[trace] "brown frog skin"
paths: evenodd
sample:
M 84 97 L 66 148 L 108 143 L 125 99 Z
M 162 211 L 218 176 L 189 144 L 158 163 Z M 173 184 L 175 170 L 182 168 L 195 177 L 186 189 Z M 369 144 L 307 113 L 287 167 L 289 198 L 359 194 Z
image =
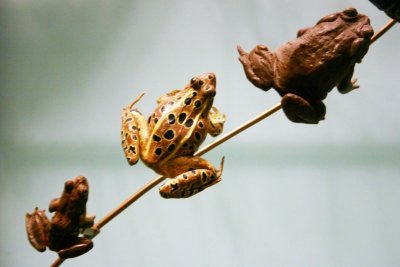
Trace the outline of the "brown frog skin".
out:
M 325 117 L 326 109 L 322 101 L 336 85 L 340 93 L 347 93 L 359 87 L 352 78 L 355 64 L 360 62 L 368 50 L 373 31 L 367 16 L 360 14 L 353 8 L 348 8 L 341 12 L 334 13 L 323 18 L 313 27 L 299 30 L 296 39 L 283 45 L 273 53 L 264 45 L 257 46 L 248 54 L 238 45 L 239 59 L 243 66 L 247 78 L 257 87 L 266 91 L 273 87 L 282 97 L 281 102 L 284 113 L 292 122 L 316 124 Z
M 187 198 L 219 182 L 222 171 L 223 159 L 219 170 L 215 169 L 207 160 L 194 155 L 208 134 L 216 136 L 222 132 L 225 119 L 225 115 L 219 113 L 213 105 L 214 97 L 216 93 L 216 77 L 214 73 L 207 73 L 192 78 L 189 83 L 182 89 L 172 91 L 159 97 L 156 107 L 148 120 L 134 107 L 140 97 L 130 105 L 123 109 L 121 130 L 122 146 L 126 157 L 130 165 L 136 164 L 140 158 L 145 164 L 159 174 L 172 179 L 160 187 L 160 195 L 165 198 Z
M 50 250 L 58 252 L 59 258 L 71 258 L 79 256 L 90 250 L 93 246 L 92 241 L 88 238 L 79 235 L 81 231 L 86 228 L 90 228 L 94 222 L 94 216 L 86 216 L 86 203 L 88 199 L 88 193 L 89 191 L 87 179 L 83 176 L 79 176 L 67 181 L 64 186 L 64 190 L 60 198 L 53 199 L 50 203 L 49 208 L 49 212 L 56 212 L 50 221 L 46 216 L 44 210 L 40 211 L 37 207 L 32 214 L 26 213 L 26 229 L 29 241 L 37 250 L 41 252 L 45 251 L 47 246 Z

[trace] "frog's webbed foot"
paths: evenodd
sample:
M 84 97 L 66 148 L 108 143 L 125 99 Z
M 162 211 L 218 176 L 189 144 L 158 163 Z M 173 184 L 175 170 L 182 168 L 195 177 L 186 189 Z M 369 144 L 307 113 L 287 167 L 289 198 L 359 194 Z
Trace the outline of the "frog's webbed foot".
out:
M 307 100 L 297 95 L 291 93 L 287 93 L 281 100 L 282 108 L 287 118 L 293 122 L 300 123 L 312 124 L 316 124 L 325 117 L 326 109 L 325 105 L 320 100 L 310 101 L 312 100 Z
M 160 187 L 160 195 L 164 198 L 188 198 L 221 181 L 222 169 L 223 169 L 224 157 L 221 161 L 220 168 L 216 170 L 206 161 L 198 157 L 193 157 L 193 163 L 201 165 L 208 168 L 188 168 L 188 171 L 178 175 L 176 178 L 170 180 Z M 186 165 L 190 167 L 190 163 Z
M 359 84 L 357 83 L 358 81 L 358 79 L 356 78 L 349 80 L 339 83 L 337 87 L 339 91 L 340 92 L 344 94 L 356 89 L 360 88 Z
M 219 111 L 214 105 L 209 112 L 208 121 L 208 131 L 211 136 L 218 136 L 223 130 L 224 124 L 226 120 L 226 115 L 219 112 Z
M 246 53 L 240 46 L 237 46 L 238 53 L 240 54 L 239 60 L 242 64 L 247 78 L 253 85 L 265 91 L 269 90 L 273 85 L 273 54 L 269 51 L 267 47 L 263 45 L 258 45 L 250 53 Z
M 143 93 L 129 105 L 123 109 L 122 114 L 121 137 L 121 142 L 124 152 L 129 164 L 132 165 L 136 164 L 139 159 L 140 155 L 140 124 L 143 128 L 147 125 L 146 121 L 143 116 L 138 110 L 132 107 L 141 99 L 141 97 L 145 94 Z M 142 129 L 142 134 L 148 130 L 146 129 Z
M 41 252 L 45 252 L 48 241 L 48 237 L 50 230 L 50 222 L 45 214 L 45 210 L 40 210 L 36 207 L 32 214 L 26 213 L 25 223 L 28 239 L 32 246 L 37 250 Z
M 93 248 L 93 243 L 90 239 L 82 237 L 77 237 L 75 241 L 72 246 L 70 246 L 67 248 L 62 249 L 57 252 L 60 258 L 64 259 L 77 257 L 87 252 Z
M 83 229 L 92 227 L 94 223 L 95 216 L 93 215 L 85 215 L 81 217 L 80 222 L 80 228 L 84 228 Z

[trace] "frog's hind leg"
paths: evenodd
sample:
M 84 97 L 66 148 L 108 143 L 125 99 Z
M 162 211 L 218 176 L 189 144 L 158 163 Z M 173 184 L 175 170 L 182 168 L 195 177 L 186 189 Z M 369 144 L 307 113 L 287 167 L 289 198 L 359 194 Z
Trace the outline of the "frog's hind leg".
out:
M 325 105 L 319 100 L 308 100 L 299 96 L 294 94 L 288 93 L 281 99 L 282 108 L 284 112 L 288 119 L 294 122 L 299 123 L 316 124 L 325 117 L 326 109 Z
M 82 237 L 76 237 L 73 242 L 71 242 L 66 246 L 62 249 L 57 252 L 60 258 L 64 259 L 77 257 L 87 252 L 93 248 L 93 243 L 90 239 Z
M 176 177 L 170 180 L 160 187 L 160 195 L 165 198 L 185 198 L 190 197 L 219 182 L 221 178 L 223 168 L 224 158 L 222 158 L 219 169 L 217 170 L 207 161 L 199 157 L 180 157 L 168 163 L 168 169 L 171 165 L 170 171 L 167 171 L 169 177 Z
M 147 124 L 146 120 L 142 114 L 138 110 L 132 107 L 140 100 L 140 98 L 145 94 L 141 94 L 133 103 L 123 109 L 122 114 L 121 139 L 121 141 L 124 152 L 129 164 L 132 165 L 136 164 L 139 159 L 140 155 L 140 151 L 141 143 L 146 142 L 147 134 Z

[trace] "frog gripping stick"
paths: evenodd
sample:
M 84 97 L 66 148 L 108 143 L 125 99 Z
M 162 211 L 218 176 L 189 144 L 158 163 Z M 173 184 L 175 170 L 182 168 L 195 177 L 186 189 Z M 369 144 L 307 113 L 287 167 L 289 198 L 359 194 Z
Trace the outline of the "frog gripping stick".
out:
M 239 59 L 242 64 L 247 78 L 254 85 L 265 91 L 273 87 L 282 98 L 282 107 L 289 120 L 299 123 L 315 124 L 324 119 L 326 110 L 322 101 L 336 85 L 341 93 L 347 93 L 358 87 L 352 79 L 355 64 L 360 62 L 368 50 L 373 32 L 369 19 L 366 15 L 361 14 L 354 8 L 348 8 L 340 12 L 331 14 L 320 19 L 315 26 L 299 30 L 296 39 L 281 46 L 274 52 L 270 52 L 266 46 L 258 45 L 248 54 L 238 45 Z

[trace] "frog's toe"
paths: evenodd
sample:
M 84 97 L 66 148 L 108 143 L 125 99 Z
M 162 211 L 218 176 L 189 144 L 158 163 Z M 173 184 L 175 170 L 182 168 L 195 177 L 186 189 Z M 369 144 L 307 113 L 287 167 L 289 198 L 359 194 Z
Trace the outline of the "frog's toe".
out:
M 351 80 L 351 89 L 353 90 L 354 89 L 358 89 L 360 87 L 358 83 L 357 84 L 358 80 L 359 79 L 355 78 Z

